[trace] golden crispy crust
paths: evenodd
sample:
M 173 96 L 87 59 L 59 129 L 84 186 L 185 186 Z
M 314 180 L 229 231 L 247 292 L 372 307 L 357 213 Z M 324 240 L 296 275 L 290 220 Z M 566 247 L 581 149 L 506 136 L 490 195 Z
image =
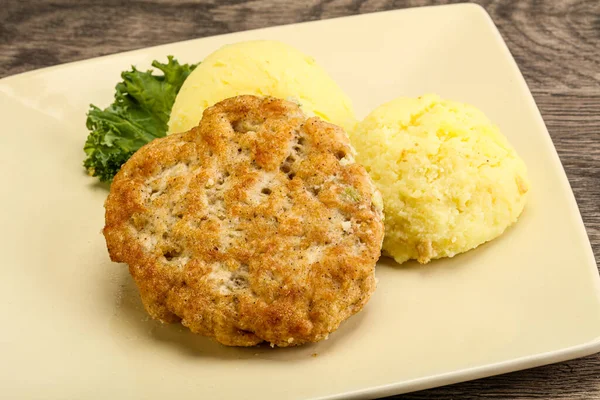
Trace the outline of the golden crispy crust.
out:
M 187 132 L 154 140 L 134 154 L 115 177 L 106 204 L 106 223 L 104 233 L 112 261 L 127 263 L 149 314 L 165 322 L 180 321 L 194 332 L 212 337 L 226 345 L 250 346 L 265 341 L 282 347 L 325 339 L 341 322 L 361 309 L 375 288 L 374 267 L 379 256 L 383 235 L 382 212 L 373 202 L 374 188 L 363 167 L 353 162 L 351 145 L 342 129 L 315 118 L 306 119 L 297 105 L 280 99 L 239 96 L 221 102 L 205 111 L 199 126 Z

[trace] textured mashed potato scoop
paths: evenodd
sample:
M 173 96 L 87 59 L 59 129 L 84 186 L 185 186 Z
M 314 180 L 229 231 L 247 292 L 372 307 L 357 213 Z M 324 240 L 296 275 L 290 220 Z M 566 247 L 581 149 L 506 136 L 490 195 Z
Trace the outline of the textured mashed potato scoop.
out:
M 474 248 L 501 235 L 507 227 L 516 222 L 525 205 L 529 186 L 525 164 L 498 129 L 481 111 L 470 105 L 441 99 L 434 94 L 416 98 L 399 98 L 377 108 L 361 122 L 351 136 L 353 144 L 358 152 L 357 161 L 363 164 L 382 194 L 385 208 L 385 235 L 383 252 L 401 263 L 413 258 L 424 264 L 433 259 L 452 256 Z
M 341 128 L 314 118 L 307 119 L 295 103 L 269 97 L 239 96 L 221 102 L 205 111 L 199 126 L 189 131 L 154 140 L 136 152 L 115 177 L 106 204 L 106 224 L 104 232 L 111 260 L 127 263 L 140 292 L 145 307 L 151 316 L 164 322 L 180 322 L 194 332 L 211 337 L 226 345 L 249 346 L 265 341 L 278 346 L 289 346 L 322 340 L 338 328 L 341 322 L 362 309 L 375 289 L 374 267 L 379 256 L 383 237 L 383 219 L 381 198 L 364 168 L 353 161 L 353 150 L 345 133 Z
M 245 94 L 261 96 L 265 95 L 298 101 L 303 111 L 310 116 L 314 115 L 349 130 L 353 128 L 356 122 L 351 101 L 338 85 L 316 61 L 293 47 L 278 41 L 261 40 L 243 42 L 227 45 L 217 50 L 204 59 L 185 81 L 177 96 L 171 112 L 169 124 L 169 132 L 174 133 L 186 131 L 196 126 L 201 118 L 203 110 L 224 99 Z

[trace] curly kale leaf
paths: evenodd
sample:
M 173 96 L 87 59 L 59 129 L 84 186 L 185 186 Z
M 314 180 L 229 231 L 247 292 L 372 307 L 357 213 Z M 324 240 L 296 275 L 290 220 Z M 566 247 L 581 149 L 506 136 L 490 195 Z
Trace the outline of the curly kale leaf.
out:
M 161 71 L 163 75 L 154 75 L 152 71 L 142 72 L 133 67 L 131 71 L 124 71 L 121 75 L 123 80 L 116 85 L 116 91 L 113 104 L 103 110 L 91 104 L 87 117 L 86 126 L 90 132 L 84 146 L 86 156 L 84 166 L 90 175 L 98 177 L 102 181 L 111 181 L 122 165 L 140 148 L 152 140 L 166 135 L 170 113 L 176 96 L 185 80 L 198 64 L 187 64 L 181 65 L 169 55 L 167 65 L 154 61 L 151 65 Z

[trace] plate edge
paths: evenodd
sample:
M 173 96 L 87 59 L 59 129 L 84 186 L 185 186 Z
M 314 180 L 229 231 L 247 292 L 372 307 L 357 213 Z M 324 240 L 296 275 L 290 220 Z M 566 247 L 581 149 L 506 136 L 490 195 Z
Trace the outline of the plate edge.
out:
M 482 366 L 467 368 L 455 371 L 407 381 L 400 383 L 387 384 L 372 388 L 315 398 L 313 400 L 359 399 L 390 396 L 428 389 L 479 379 L 518 371 L 548 365 L 591 355 L 600 352 L 600 336 L 590 342 L 566 348 L 518 358 L 511 360 Z
M 149 50 L 154 50 L 172 45 L 188 43 L 200 40 L 212 38 L 223 37 L 250 32 L 259 32 L 277 28 L 324 23 L 336 20 L 358 18 L 375 15 L 411 12 L 428 9 L 457 8 L 480 8 L 485 11 L 483 7 L 474 3 L 456 3 L 454 4 L 428 5 L 429 6 L 411 7 L 363 13 L 329 18 L 317 20 L 297 22 L 293 23 L 230 32 L 214 35 L 198 37 L 184 40 L 164 43 L 141 48 L 121 51 L 91 58 L 62 63 L 10 75 L 0 78 L 0 85 L 9 83 L 8 80 L 15 80 L 41 73 L 51 72 L 56 69 L 65 68 L 73 66 L 82 65 L 86 63 L 108 59 L 114 57 L 131 55 L 137 52 L 141 52 Z

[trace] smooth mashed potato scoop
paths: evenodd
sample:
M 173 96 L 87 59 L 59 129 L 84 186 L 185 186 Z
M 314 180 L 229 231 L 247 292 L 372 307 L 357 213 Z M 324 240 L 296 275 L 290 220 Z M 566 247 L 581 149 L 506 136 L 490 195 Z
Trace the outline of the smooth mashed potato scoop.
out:
M 474 248 L 501 235 L 505 229 L 516 221 L 525 206 L 529 186 L 525 164 L 498 129 L 482 112 L 470 105 L 441 99 L 434 94 L 415 98 L 399 98 L 377 108 L 360 123 L 351 135 L 352 142 L 358 152 L 357 161 L 364 165 L 383 196 L 385 217 L 385 235 L 383 251 L 401 263 L 413 258 L 424 264 L 433 259 L 452 256 Z
M 324 120 L 343 127 L 346 131 L 353 129 L 356 122 L 351 101 L 325 70 L 318 65 L 314 59 L 286 44 L 276 41 L 263 40 L 242 42 L 224 46 L 206 57 L 185 81 L 177 96 L 171 112 L 169 124 L 169 133 L 183 132 L 197 126 L 205 109 L 224 99 L 244 94 L 261 96 L 265 95 L 297 101 L 304 113 L 310 116 L 317 116 Z

